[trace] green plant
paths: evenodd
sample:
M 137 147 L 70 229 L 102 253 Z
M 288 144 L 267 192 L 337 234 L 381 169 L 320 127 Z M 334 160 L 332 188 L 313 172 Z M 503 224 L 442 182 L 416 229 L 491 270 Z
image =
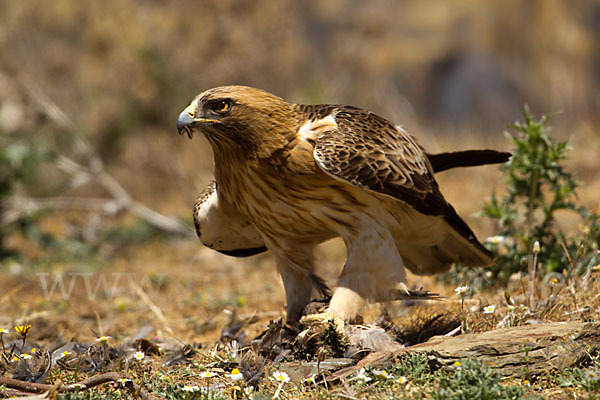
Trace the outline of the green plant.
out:
M 15 224 L 10 222 L 9 218 L 4 214 L 8 211 L 6 205 L 9 198 L 20 185 L 24 185 L 33 181 L 44 154 L 42 147 L 37 145 L 13 138 L 0 132 L 0 260 L 12 254 L 6 248 L 4 242 L 9 229 L 13 229 Z
M 438 400 L 446 400 L 450 399 L 455 400 L 479 399 L 484 400 L 509 399 L 525 399 L 526 391 L 523 387 L 513 386 L 503 386 L 499 384 L 500 379 L 500 375 L 492 371 L 490 367 L 473 359 L 468 359 L 461 363 L 454 364 L 452 371 L 448 372 L 440 370 L 434 374 L 437 379 L 436 389 L 432 394 L 432 398 Z
M 592 365 L 585 369 L 577 368 L 569 368 L 564 371 L 558 379 L 558 384 L 563 387 L 577 387 L 597 395 L 600 391 L 600 355 L 597 355 L 592 358 Z
M 404 376 L 408 378 L 410 382 L 421 385 L 431 380 L 432 374 L 429 365 L 429 361 L 426 355 L 419 353 L 404 356 L 400 360 L 393 368 L 390 372 L 395 376 Z
M 476 286 L 484 285 L 488 282 L 506 283 L 512 274 L 526 270 L 534 265 L 532 253 L 536 253 L 537 262 L 535 267 L 543 274 L 567 271 L 566 275 L 581 274 L 598 263 L 598 245 L 600 238 L 600 224 L 596 214 L 575 203 L 578 182 L 562 165 L 568 156 L 569 142 L 550 138 L 547 126 L 550 116 L 544 115 L 536 121 L 526 106 L 523 113 L 524 122 L 516 122 L 512 126 L 516 133 L 506 133 L 514 148 L 510 161 L 500 167 L 508 187 L 508 193 L 500 199 L 494 192 L 490 200 L 484 205 L 481 215 L 493 219 L 501 234 L 488 241 L 487 246 L 497 254 L 494 265 L 484 271 L 457 267 L 459 281 L 471 281 Z M 556 214 L 565 210 L 577 214 L 582 222 L 578 234 L 568 235 L 556 223 Z M 536 241 L 540 243 L 539 252 L 532 252 Z

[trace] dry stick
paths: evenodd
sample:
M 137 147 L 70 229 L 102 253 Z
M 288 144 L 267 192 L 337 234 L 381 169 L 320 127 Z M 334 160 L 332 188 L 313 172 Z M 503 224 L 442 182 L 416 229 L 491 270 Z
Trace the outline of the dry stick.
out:
M 579 254 L 576 254 L 576 258 L 573 262 L 565 244 L 564 240 L 561 240 L 561 245 L 567 256 L 570 266 L 571 267 L 567 278 L 564 282 L 568 284 L 567 287 L 570 294 L 573 299 L 574 305 L 576 310 L 579 308 L 576 296 L 575 288 L 572 286 L 571 281 L 573 280 L 576 269 L 576 264 L 579 259 Z M 576 281 L 573 281 L 573 284 L 576 284 Z
M 73 392 L 87 389 L 106 383 L 118 381 L 119 379 L 126 378 L 124 375 L 117 372 L 110 372 L 98 375 L 97 375 L 76 383 L 82 385 L 82 389 L 75 389 L 74 384 L 57 386 L 57 390 L 60 392 Z M 50 390 L 56 385 L 28 382 L 6 377 L 0 377 L 0 385 L 4 385 L 10 388 L 32 393 L 41 393 Z M 143 400 L 157 400 L 159 399 L 153 396 L 144 388 L 133 382 L 127 382 L 131 383 L 131 387 L 126 386 L 128 390 L 138 394 Z
M 158 306 L 155 305 L 150 298 L 136 282 L 130 281 L 130 286 L 136 293 L 140 298 L 144 304 L 148 307 L 159 320 L 163 325 L 169 334 L 174 335 L 174 333 L 169 324 L 166 318 Z
M 537 258 L 537 252 L 534 252 L 532 269 L 530 279 L 530 308 L 532 312 L 534 311 L 536 307 L 535 294 L 535 278 L 536 274 Z
M 0 397 L 4 398 L 17 397 L 22 397 L 27 396 L 31 394 L 30 392 L 26 392 L 14 389 L 6 389 L 8 390 L 4 390 L 0 391 Z
M 98 183 L 106 189 L 116 201 L 117 211 L 127 210 L 154 226 L 167 231 L 190 237 L 195 235 L 194 231 L 176 220 L 167 217 L 134 200 L 118 181 L 104 171 L 101 159 L 92 150 L 84 136 L 80 134 L 76 124 L 61 110 L 59 106 L 48 97 L 31 79 L 25 77 L 20 80 L 33 100 L 37 102 L 48 117 L 58 125 L 68 131 L 77 139 L 77 143 L 81 152 L 85 154 L 89 160 L 89 167 L 83 167 L 71 159 L 65 156 L 60 156 L 57 160 L 57 166 L 64 171 L 70 173 L 73 177 L 73 184 L 78 185 L 92 181 Z
M 561 293 L 564 288 L 568 286 L 572 273 L 575 267 L 567 248 L 565 243 L 562 239 L 560 243 L 571 267 L 571 268 L 565 279 L 555 295 L 554 299 L 558 299 L 559 294 Z M 542 316 L 548 315 L 551 312 L 560 304 L 558 301 L 552 301 L 552 299 L 548 299 L 553 302 L 547 310 Z M 577 308 L 577 302 L 572 291 L 570 289 L 569 291 L 573 297 L 576 310 Z M 578 259 L 576 257 L 576 262 Z

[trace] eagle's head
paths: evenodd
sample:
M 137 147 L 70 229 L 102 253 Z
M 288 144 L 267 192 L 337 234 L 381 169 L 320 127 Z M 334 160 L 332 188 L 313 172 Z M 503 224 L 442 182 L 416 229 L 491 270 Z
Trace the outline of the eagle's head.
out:
M 224 86 L 208 90 L 197 96 L 191 103 L 179 116 L 177 123 L 177 128 L 180 134 L 186 133 L 190 139 L 196 129 L 205 135 L 216 154 L 222 152 L 235 152 L 238 156 L 264 158 L 270 156 L 272 152 L 283 147 L 294 137 L 293 124 L 293 106 L 279 97 L 259 89 L 243 86 Z

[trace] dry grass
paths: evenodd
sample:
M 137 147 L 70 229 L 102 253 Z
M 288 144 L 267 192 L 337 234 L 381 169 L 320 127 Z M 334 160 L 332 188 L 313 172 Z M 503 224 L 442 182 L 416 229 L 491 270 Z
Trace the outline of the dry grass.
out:
M 79 374 L 79 380 L 104 370 L 120 371 L 146 387 L 155 389 L 168 384 L 224 385 L 223 390 L 229 396 L 236 395 L 228 374 L 239 362 L 229 346 L 219 340 L 223 328 L 229 325 L 232 313 L 249 322 L 244 326 L 245 340 L 256 336 L 267 328 L 270 320 L 276 320 L 284 315 L 284 294 L 271 259 L 267 254 L 246 259 L 228 258 L 205 248 L 191 240 L 164 238 L 127 246 L 99 264 L 60 261 L 39 270 L 16 262 L 6 266 L 6 271 L 0 278 L 0 287 L 7 288 L 0 297 L 0 327 L 10 328 L 22 324 L 32 324 L 25 351 L 32 346 L 49 350 L 71 342 L 94 346 L 99 335 L 112 335 L 111 345 L 119 350 L 116 366 Z M 568 282 L 553 284 L 540 278 L 536 285 L 535 308 L 530 304 L 527 277 L 511 281 L 508 287 L 469 295 L 462 308 L 453 288 L 462 282 L 446 286 L 432 278 L 410 276 L 410 282 L 447 296 L 447 301 L 418 306 L 393 305 L 388 309 L 395 325 L 406 330 L 421 325 L 429 317 L 436 314 L 459 315 L 464 312 L 470 330 L 475 332 L 538 321 L 597 320 L 600 307 L 600 273 Z M 465 185 L 466 172 L 458 171 L 440 176 L 442 188 L 464 216 L 476 210 L 500 174 L 493 166 L 472 170 L 478 185 Z M 330 396 L 367 398 L 388 393 L 409 393 L 403 385 L 389 387 L 378 385 L 368 389 L 349 383 L 332 387 Z M 577 390 L 558 387 L 553 377 L 540 377 L 535 383 L 536 391 L 548 397 L 576 396 Z M 77 273 L 71 295 L 63 299 L 57 286 L 52 296 L 45 296 L 39 272 L 49 274 L 46 278 L 49 285 L 55 277 L 63 277 L 67 289 L 73 272 Z M 138 338 L 148 339 L 162 348 L 161 355 L 148 355 L 143 362 L 120 363 L 135 352 Z M 320 262 L 327 267 L 343 263 L 343 248 L 338 241 L 324 244 L 319 253 Z M 592 180 L 596 172 L 587 164 L 595 145 L 575 149 L 581 162 L 570 165 L 575 172 L 582 171 L 583 180 Z M 44 229 L 57 233 L 63 232 L 66 222 L 74 222 L 81 214 L 50 215 L 44 222 Z M 308 386 L 285 385 L 281 396 L 327 397 L 324 387 L 316 391 L 308 391 Z M 184 344 L 193 344 L 193 350 L 183 364 L 165 367 L 164 362 L 182 349 Z M 27 241 L 13 238 L 11 242 L 35 258 L 44 258 L 40 252 L 30 248 Z M 72 372 L 57 370 L 50 375 L 50 383 L 59 378 L 65 383 L 74 382 Z M 259 386 L 261 392 L 274 394 L 279 385 L 264 378 Z M 494 233 L 476 219 L 468 218 L 482 237 Z M 365 311 L 366 320 L 374 321 L 381 310 L 374 304 Z M 579 192 L 582 199 L 593 199 L 594 186 L 584 185 Z M 9 349 L 13 340 L 19 350 L 19 336 L 12 332 L 3 338 Z M 197 378 L 202 370 L 214 371 L 218 376 L 207 381 Z M 89 295 L 101 279 L 106 279 L 108 293 L 102 286 L 95 296 Z M 504 291 L 512 296 L 516 309 L 509 312 Z M 279 366 L 267 362 L 264 370 L 268 377 Z M 483 306 L 496 305 L 494 314 L 483 314 Z M 85 277 L 82 273 L 88 273 L 90 286 L 86 288 Z M 474 194 L 468 198 L 459 195 L 466 191 Z

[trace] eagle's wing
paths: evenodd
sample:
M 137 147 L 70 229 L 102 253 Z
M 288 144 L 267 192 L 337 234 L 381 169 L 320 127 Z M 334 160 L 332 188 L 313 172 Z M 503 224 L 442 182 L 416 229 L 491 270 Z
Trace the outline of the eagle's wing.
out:
M 263 240 L 256 228 L 241 214 L 218 192 L 216 182 L 213 180 L 198 196 L 194 208 L 194 221 L 197 233 L 202 242 L 208 247 L 224 254 L 239 257 L 251 256 L 267 251 Z M 405 134 L 403 136 L 407 141 L 404 147 L 421 150 L 420 154 L 425 154 L 431 165 L 433 172 L 437 173 L 451 168 L 482 165 L 505 162 L 510 157 L 510 153 L 499 152 L 492 150 L 472 150 L 447 153 L 431 154 L 423 153 L 421 148 L 412 138 Z M 427 166 L 427 161 L 422 161 L 421 166 L 414 170 L 423 171 L 423 166 Z M 406 171 L 411 169 L 411 165 L 405 165 L 402 170 Z M 346 173 L 353 174 L 349 168 Z M 393 131 L 394 136 L 399 134 Z
M 372 113 L 352 107 L 339 107 L 331 113 L 336 124 L 330 124 L 325 132 L 316 140 L 313 154 L 317 164 L 324 172 L 338 180 L 403 201 L 421 213 L 430 216 L 442 216 L 446 223 L 465 239 L 475 250 L 472 258 L 464 257 L 469 265 L 489 265 L 493 260 L 493 255 L 479 243 L 472 231 L 440 193 L 438 185 L 433 176 L 433 169 L 426 155 L 413 138 L 386 120 Z
M 200 194 L 195 203 L 193 214 L 196 231 L 203 244 L 210 248 L 230 256 L 243 257 L 249 256 L 263 252 L 267 250 L 261 236 L 252 223 L 235 209 L 232 204 L 220 195 L 216 181 L 212 181 Z

